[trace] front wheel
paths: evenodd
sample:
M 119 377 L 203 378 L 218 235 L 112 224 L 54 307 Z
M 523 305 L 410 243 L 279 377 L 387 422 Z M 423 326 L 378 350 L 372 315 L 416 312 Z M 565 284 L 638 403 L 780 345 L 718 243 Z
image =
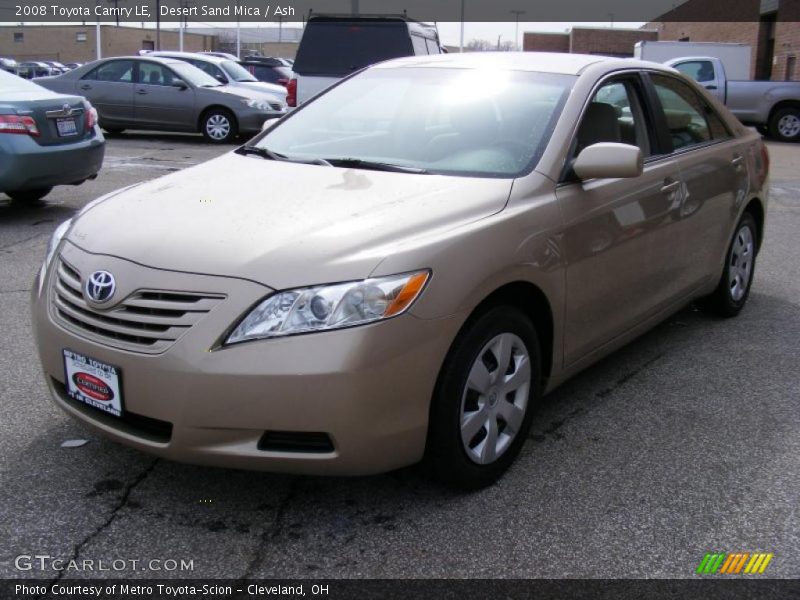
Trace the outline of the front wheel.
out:
M 7 192 L 6 193 L 11 199 L 18 202 L 31 204 L 36 203 L 43 199 L 48 194 L 52 191 L 53 187 L 42 187 L 44 188 L 39 188 L 19 191 Z
M 754 273 L 757 248 L 757 226 L 753 216 L 749 212 L 745 213 L 737 226 L 728 250 L 724 271 L 716 289 L 712 294 L 702 299 L 701 306 L 709 312 L 724 317 L 732 317 L 738 315 L 746 303 L 750 290 Z
M 232 142 L 238 133 L 236 119 L 230 111 L 223 109 L 211 109 L 204 114 L 201 120 L 201 129 L 203 134 L 207 140 L 213 143 L 225 143 Z
M 529 319 L 515 307 L 499 306 L 485 312 L 463 331 L 454 343 L 442 368 L 432 403 L 426 452 L 426 461 L 437 479 L 450 486 L 461 489 L 478 489 L 494 483 L 509 467 L 520 451 L 530 427 L 533 405 L 540 395 L 540 349 L 535 329 Z
M 770 118 L 769 129 L 771 136 L 779 141 L 790 142 L 800 142 L 800 109 L 792 107 L 787 107 L 776 111 Z

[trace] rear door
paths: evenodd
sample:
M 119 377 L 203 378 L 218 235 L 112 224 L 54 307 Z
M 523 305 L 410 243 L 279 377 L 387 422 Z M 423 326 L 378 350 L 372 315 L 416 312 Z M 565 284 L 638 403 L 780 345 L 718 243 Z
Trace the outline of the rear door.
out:
M 105 62 L 89 72 L 78 82 L 76 91 L 90 100 L 98 112 L 100 124 L 111 126 L 130 126 L 134 124 L 133 103 L 134 61 L 129 59 L 119 59 Z
M 686 82 L 668 74 L 651 74 L 650 79 L 655 96 L 654 102 L 660 105 L 661 126 L 666 129 L 671 147 L 670 153 L 679 169 L 685 190 L 677 213 L 678 225 L 675 229 L 672 252 L 675 260 L 674 283 L 683 287 L 693 287 L 719 275 L 718 268 L 720 258 L 726 247 L 740 204 L 746 196 L 749 184 L 744 143 L 733 135 L 708 102 Z
M 679 170 L 674 160 L 662 151 L 653 112 L 648 102 L 643 81 L 637 73 L 612 77 L 601 84 L 584 111 L 573 145 L 572 160 L 584 147 L 601 142 L 624 143 L 639 146 L 644 158 L 644 169 L 640 177 L 620 179 L 603 178 L 580 181 L 568 174 L 557 188 L 557 195 L 565 222 L 566 281 L 565 334 L 565 364 L 571 364 L 668 306 L 681 291 L 674 283 L 674 262 L 667 252 L 673 245 L 675 219 L 682 192 Z
M 134 118 L 139 126 L 157 129 L 194 131 L 196 127 L 194 120 L 194 90 L 190 87 L 181 88 L 173 85 L 173 79 L 181 79 L 167 67 L 158 63 L 147 61 L 137 61 L 137 79 L 134 96 Z

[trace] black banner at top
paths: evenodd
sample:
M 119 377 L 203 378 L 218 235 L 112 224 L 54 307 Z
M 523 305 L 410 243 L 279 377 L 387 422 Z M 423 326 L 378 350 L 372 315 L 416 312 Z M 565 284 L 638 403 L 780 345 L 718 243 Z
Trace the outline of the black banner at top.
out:
M 251 23 L 303 22 L 313 14 L 404 15 L 411 19 L 430 22 L 591 22 L 625 22 L 678 21 L 713 22 L 760 21 L 764 4 L 759 0 L 596 0 L 38 0 L 0 0 L 0 23 L 87 22 L 151 22 L 178 23 L 182 21 L 211 23 L 237 21 Z M 776 21 L 800 21 L 800 0 L 781 0 L 768 4 L 771 11 L 777 3 Z

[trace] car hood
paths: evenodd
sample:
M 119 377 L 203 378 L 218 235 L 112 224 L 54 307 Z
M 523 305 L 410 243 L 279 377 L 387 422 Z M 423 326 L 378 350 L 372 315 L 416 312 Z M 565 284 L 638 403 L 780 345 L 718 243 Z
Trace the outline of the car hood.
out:
M 249 87 L 242 86 L 241 84 L 231 85 L 227 84 L 218 86 L 198 89 L 215 93 L 222 93 L 246 99 L 261 100 L 285 100 L 285 92 L 283 95 L 272 92 L 266 89 L 253 89 Z
M 249 80 L 244 82 L 237 82 L 237 87 L 240 86 L 248 90 L 256 92 L 268 93 L 276 95 L 282 98 L 286 98 L 287 91 L 285 87 L 280 85 L 257 81 L 250 82 Z
M 278 289 L 368 277 L 381 260 L 400 247 L 502 211 L 511 190 L 511 180 L 379 172 L 280 162 L 231 153 L 217 159 L 128 189 L 99 201 L 79 215 L 68 236 L 69 241 L 89 252 L 116 256 L 161 269 L 245 278 Z

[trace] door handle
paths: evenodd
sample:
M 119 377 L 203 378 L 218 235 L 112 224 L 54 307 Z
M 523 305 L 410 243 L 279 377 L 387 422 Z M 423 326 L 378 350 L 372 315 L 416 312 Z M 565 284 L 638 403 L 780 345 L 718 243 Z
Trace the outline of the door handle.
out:
M 142 89 L 139 89 L 135 92 L 140 95 L 146 95 L 148 92 L 146 90 Z
M 670 193 L 678 188 L 682 183 L 678 180 L 679 181 L 673 181 L 669 183 L 665 182 L 665 184 L 661 187 L 660 191 L 665 194 Z
M 717 88 L 717 86 L 715 85 L 706 85 L 705 88 L 709 90 L 716 90 Z
M 737 166 L 741 164 L 743 160 L 743 156 L 739 155 L 735 155 L 733 159 L 730 162 L 731 165 Z

